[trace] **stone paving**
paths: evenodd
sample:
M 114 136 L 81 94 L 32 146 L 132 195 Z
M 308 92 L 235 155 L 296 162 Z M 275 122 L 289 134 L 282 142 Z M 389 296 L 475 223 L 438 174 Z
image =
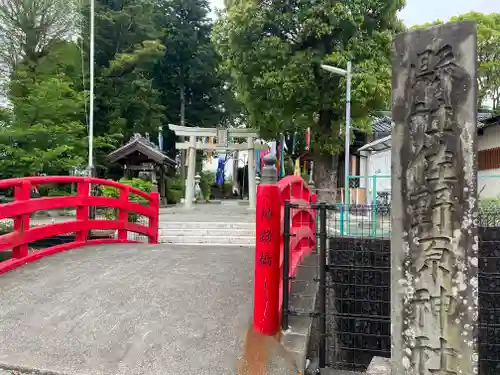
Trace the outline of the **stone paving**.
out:
M 7 370 L 44 371 L 51 374 L 128 374 L 224 375 L 235 373 L 251 318 L 253 286 L 253 249 L 246 247 L 206 247 L 196 248 L 179 246 L 131 244 L 82 248 L 51 256 L 0 276 L 0 368 Z M 273 370 L 273 374 L 287 373 Z

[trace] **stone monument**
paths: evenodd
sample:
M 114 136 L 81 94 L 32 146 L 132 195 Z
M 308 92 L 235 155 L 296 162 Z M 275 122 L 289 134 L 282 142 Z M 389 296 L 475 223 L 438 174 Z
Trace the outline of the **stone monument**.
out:
M 476 69 L 476 25 L 471 22 L 460 22 L 418 30 L 398 35 L 393 46 L 393 85 L 392 178 L 392 238 L 391 242 L 392 296 L 392 358 L 392 375 L 471 375 L 479 373 L 476 337 L 478 314 L 478 260 L 476 166 Z

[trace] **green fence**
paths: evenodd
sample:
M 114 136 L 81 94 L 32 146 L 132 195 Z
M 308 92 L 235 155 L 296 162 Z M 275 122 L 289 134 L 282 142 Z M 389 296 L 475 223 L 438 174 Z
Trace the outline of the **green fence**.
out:
M 361 235 L 366 236 L 384 237 L 390 235 L 390 205 L 391 201 L 390 196 L 391 176 L 387 175 L 374 175 L 372 176 L 348 176 L 350 192 L 346 200 L 347 204 L 337 204 L 335 216 L 329 219 L 329 225 L 331 230 L 340 235 L 353 236 Z M 479 173 L 477 181 L 477 187 L 479 202 L 479 207 L 482 212 L 495 212 L 500 214 L 500 174 L 483 174 Z M 359 197 L 353 197 L 356 191 L 358 192 Z M 364 191 L 364 194 L 359 194 L 359 191 Z
M 360 234 L 367 235 L 365 226 L 369 228 L 369 233 L 373 236 L 382 235 L 386 235 L 385 230 L 379 230 L 381 218 L 381 216 L 386 227 L 388 209 L 387 205 L 390 205 L 391 175 L 370 175 L 368 176 L 348 176 L 348 180 L 350 188 L 349 193 L 346 198 L 346 204 L 340 207 L 340 235 L 356 235 Z M 378 195 L 382 193 L 386 193 L 389 202 L 383 202 L 383 198 Z M 360 192 L 364 192 L 363 196 L 359 197 Z M 359 196 L 353 197 L 354 193 Z M 382 203 L 383 207 L 379 207 Z

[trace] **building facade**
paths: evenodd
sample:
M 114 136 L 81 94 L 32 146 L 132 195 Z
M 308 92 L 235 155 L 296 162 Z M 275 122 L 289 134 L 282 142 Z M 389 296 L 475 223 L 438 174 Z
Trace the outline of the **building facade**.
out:
M 371 204 L 386 193 L 390 194 L 391 186 L 391 138 L 390 134 L 391 120 L 388 116 L 375 120 L 373 128 L 384 130 L 377 133 L 374 130 L 372 141 L 364 145 L 357 150 L 360 165 L 359 172 L 353 169 L 351 174 L 360 178 L 351 177 L 351 181 L 357 181 L 358 189 L 364 189 L 364 193 L 357 196 L 353 194 L 349 202 L 360 204 L 366 203 Z M 484 114 L 478 114 L 477 128 L 478 132 L 478 191 L 480 199 L 500 197 L 500 115 L 495 116 Z M 364 195 L 367 199 L 357 199 L 360 195 Z

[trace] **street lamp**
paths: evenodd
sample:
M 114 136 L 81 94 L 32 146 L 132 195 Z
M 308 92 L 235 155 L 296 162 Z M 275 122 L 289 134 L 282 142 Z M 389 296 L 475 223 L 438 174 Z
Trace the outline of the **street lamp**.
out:
M 346 77 L 346 114 L 345 137 L 345 203 L 349 204 L 348 200 L 349 194 L 349 181 L 350 159 L 350 117 L 351 95 L 351 61 L 348 61 L 346 70 L 328 65 L 321 65 L 321 68 L 329 72 Z
M 89 71 L 89 79 L 90 83 L 89 96 L 89 110 L 88 133 L 88 176 L 94 176 L 93 170 L 94 168 L 93 162 L 94 118 L 94 68 L 95 40 L 95 0 L 90 0 L 90 25 L 89 48 L 90 46 L 89 57 L 90 62 Z

